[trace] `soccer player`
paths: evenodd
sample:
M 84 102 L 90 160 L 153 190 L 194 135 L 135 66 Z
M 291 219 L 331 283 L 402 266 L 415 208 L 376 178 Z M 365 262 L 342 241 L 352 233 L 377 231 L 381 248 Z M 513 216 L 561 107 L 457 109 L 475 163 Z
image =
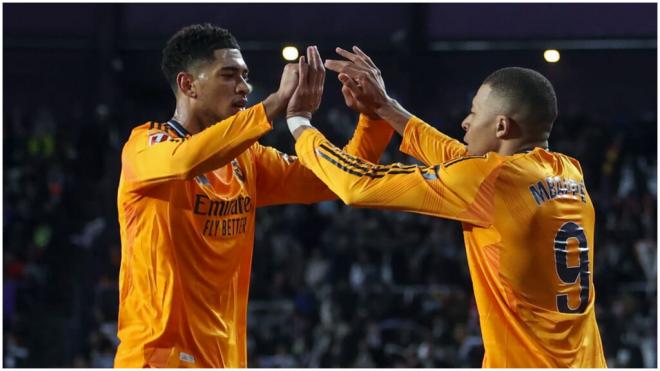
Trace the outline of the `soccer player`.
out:
M 594 311 L 593 259 L 594 249 L 594 211 L 578 160 L 548 149 L 548 138 L 557 114 L 556 95 L 550 82 L 535 70 L 513 67 L 497 70 L 485 79 L 474 98 L 470 112 L 461 125 L 465 131 L 464 144 L 445 135 L 404 109 L 386 93 L 377 67 L 365 53 L 354 46 L 353 53 L 338 48 L 347 61 L 326 61 L 327 68 L 340 73 L 339 78 L 355 100 L 391 124 L 403 137 L 400 150 L 420 160 L 428 166 L 377 165 L 348 154 L 335 147 L 305 119 L 295 119 L 298 124 L 291 127 L 300 161 L 329 186 L 347 205 L 408 211 L 462 222 L 468 262 L 479 314 L 485 350 L 483 367 L 606 367 L 600 336 Z
M 115 359 L 115 367 L 246 367 L 246 317 L 255 223 L 255 208 L 286 203 L 308 203 L 337 197 L 296 159 L 259 144 L 257 139 L 272 129 L 272 120 L 281 114 L 310 118 L 320 103 L 325 71 L 316 47 L 307 47 L 307 57 L 284 68 L 279 89 L 259 104 L 246 108 L 250 86 L 247 81 L 248 69 L 235 39 L 227 30 L 205 24 L 185 27 L 174 35 L 163 50 L 162 69 L 176 96 L 176 108 L 173 118 L 166 123 L 148 122 L 134 129 L 122 151 L 122 168 L 118 191 L 118 209 L 122 247 L 118 336 L 121 341 Z M 361 116 L 353 138 L 344 150 L 377 161 L 394 131 L 386 123 Z

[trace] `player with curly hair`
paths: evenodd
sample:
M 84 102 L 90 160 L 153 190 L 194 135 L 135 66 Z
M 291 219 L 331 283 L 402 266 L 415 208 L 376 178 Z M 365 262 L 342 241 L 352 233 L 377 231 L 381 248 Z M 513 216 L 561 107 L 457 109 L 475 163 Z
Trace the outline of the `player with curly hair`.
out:
M 289 203 L 309 203 L 335 198 L 334 194 L 294 157 L 259 144 L 257 140 L 272 129 L 272 119 L 286 112 L 287 117 L 310 117 L 320 104 L 325 71 L 316 47 L 307 47 L 307 59 L 301 57 L 299 63 L 285 65 L 278 90 L 259 103 L 247 108 L 249 92 L 248 69 L 236 40 L 227 30 L 207 24 L 185 27 L 174 35 L 163 50 L 162 69 L 177 99 L 173 118 L 164 123 L 149 122 L 134 128 L 122 151 L 122 167 L 117 199 L 122 248 L 118 334 L 120 341 L 115 360 L 115 367 L 247 367 L 246 330 L 248 293 L 253 249 L 256 209 L 264 206 Z M 344 149 L 348 152 L 377 162 L 393 132 L 386 123 L 361 116 L 353 138 Z

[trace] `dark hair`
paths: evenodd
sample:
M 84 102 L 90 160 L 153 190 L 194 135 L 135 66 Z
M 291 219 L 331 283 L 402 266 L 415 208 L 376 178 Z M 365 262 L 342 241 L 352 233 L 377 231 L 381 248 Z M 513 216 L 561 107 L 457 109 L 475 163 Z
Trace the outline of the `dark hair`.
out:
M 535 131 L 543 131 L 549 133 L 558 113 L 556 93 L 550 81 L 538 72 L 531 69 L 516 67 L 507 67 L 495 71 L 484 80 L 483 84 L 491 87 L 492 91 L 507 101 L 508 105 L 507 109 L 519 113 L 521 124 Z
M 187 71 L 196 64 L 200 62 L 212 61 L 214 50 L 225 48 L 240 49 L 237 41 L 233 35 L 226 29 L 214 26 L 208 23 L 196 24 L 187 26 L 181 29 L 170 38 L 162 52 L 161 68 L 164 75 L 176 95 L 178 90 L 176 80 L 177 74 L 182 71 Z

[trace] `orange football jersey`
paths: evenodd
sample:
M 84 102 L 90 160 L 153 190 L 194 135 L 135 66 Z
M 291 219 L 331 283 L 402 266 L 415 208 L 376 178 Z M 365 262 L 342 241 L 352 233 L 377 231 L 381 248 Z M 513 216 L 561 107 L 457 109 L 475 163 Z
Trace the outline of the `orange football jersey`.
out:
M 312 171 L 348 205 L 401 210 L 461 221 L 485 349 L 483 367 L 606 367 L 600 336 L 594 311 L 593 259 L 594 249 L 594 208 L 585 187 L 583 176 L 578 160 L 537 147 L 507 157 L 492 152 L 482 156 L 469 156 L 465 146 L 415 117 L 407 123 L 400 150 L 424 162 L 427 166 L 401 165 L 376 165 L 345 153 L 335 147 L 317 130 L 306 130 L 296 143 L 296 151 L 301 162 Z
M 259 144 L 256 140 L 272 128 L 261 103 L 210 127 L 195 135 L 190 135 L 175 121 L 164 123 L 147 123 L 134 129 L 122 151 L 122 168 L 117 199 L 122 247 L 118 336 L 121 341 L 115 359 L 115 367 L 247 367 L 246 326 L 248 294 L 254 237 L 256 207 L 288 203 L 309 203 L 336 197 L 314 174 L 302 166 L 296 158 Z M 345 151 L 377 161 L 393 134 L 388 124 L 361 117 L 353 137 Z

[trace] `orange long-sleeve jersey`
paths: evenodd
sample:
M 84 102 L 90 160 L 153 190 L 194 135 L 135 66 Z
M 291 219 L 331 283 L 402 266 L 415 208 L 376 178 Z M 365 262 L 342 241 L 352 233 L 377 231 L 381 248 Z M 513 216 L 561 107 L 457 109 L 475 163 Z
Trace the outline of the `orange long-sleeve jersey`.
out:
M 337 197 L 294 157 L 258 144 L 257 139 L 272 128 L 261 103 L 191 136 L 176 122 L 143 124 L 134 129 L 122 151 L 122 168 L 118 192 L 118 208 L 122 247 L 118 336 L 121 341 L 115 359 L 115 367 L 246 367 L 246 317 L 255 223 L 255 208 L 263 206 L 287 203 L 307 203 Z M 377 161 L 390 139 L 392 131 L 387 124 L 361 117 L 353 137 L 345 151 Z
M 483 367 L 606 367 L 600 336 L 594 312 L 593 258 L 594 250 L 594 209 L 584 184 L 583 175 L 578 161 L 567 156 L 539 148 L 508 156 L 489 153 L 483 156 L 468 156 L 465 146 L 413 116 L 406 126 L 400 150 L 430 166 L 376 165 L 339 151 L 316 130 L 306 130 L 297 141 L 296 148 L 300 161 L 323 181 L 348 205 L 401 210 L 461 221 L 485 349 Z

